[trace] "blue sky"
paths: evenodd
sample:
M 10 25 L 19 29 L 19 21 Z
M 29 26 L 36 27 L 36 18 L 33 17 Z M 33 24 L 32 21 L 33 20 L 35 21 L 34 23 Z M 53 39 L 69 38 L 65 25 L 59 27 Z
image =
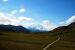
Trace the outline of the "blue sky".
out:
M 38 23 L 39 23 L 44 20 L 48 20 L 50 22 L 55 25 L 59 25 L 59 23 L 65 21 L 71 17 L 71 16 L 75 15 L 75 0 L 9 0 L 4 2 L 3 0 L 0 0 L 0 11 L 4 13 L 7 13 L 13 10 L 19 10 L 20 8 L 24 8 L 25 10 L 25 12 L 21 13 L 16 13 L 16 16 L 25 16 L 31 18 L 33 18 L 37 24 Z

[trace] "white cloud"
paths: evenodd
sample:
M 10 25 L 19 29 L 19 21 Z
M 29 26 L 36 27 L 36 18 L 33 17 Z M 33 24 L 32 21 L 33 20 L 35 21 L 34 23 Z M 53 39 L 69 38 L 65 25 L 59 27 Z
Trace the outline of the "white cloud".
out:
M 32 21 L 32 18 L 30 18 L 22 16 L 18 17 L 14 17 L 6 16 L 4 13 L 0 12 L 0 24 L 5 24 L 9 25 L 7 24 L 14 25 L 21 25 L 28 21 Z
M 4 16 L 4 13 L 0 12 L 0 16 Z
M 34 27 L 41 30 L 45 30 L 49 31 L 55 28 L 57 27 L 55 26 L 47 20 L 45 20 L 38 24 L 36 24 L 36 22 L 31 18 L 23 16 L 16 17 L 15 15 L 15 17 L 11 16 L 6 16 L 4 13 L 0 12 L 0 24 L 10 25 L 8 24 L 17 26 L 20 25 L 26 27 L 30 27 L 34 28 Z M 13 11 L 12 14 L 15 12 L 17 11 Z M 27 24 L 28 23 L 25 22 L 32 22 Z
M 6 16 L 6 18 L 4 14 L 5 13 L 0 12 L 0 24 L 9 24 L 11 22 L 10 18 Z
M 28 18 L 28 17 L 20 16 L 20 17 L 18 17 L 18 21 L 17 22 L 19 25 L 21 25 L 25 27 L 25 26 L 28 26 L 26 22 L 30 22 L 30 21 L 33 21 L 33 19 L 32 18 Z M 24 25 L 26 25 L 24 26 Z
M 19 11 L 21 13 L 25 12 L 26 11 L 25 8 L 20 8 Z
M 73 16 L 69 18 L 66 22 L 68 24 L 73 23 L 71 22 L 75 22 L 75 15 L 73 15 Z
M 3 2 L 8 2 L 8 0 L 3 0 Z
M 15 10 L 11 11 L 12 14 L 16 14 L 17 12 L 17 10 Z
M 63 22 L 60 23 L 60 25 L 68 25 L 74 22 L 75 22 L 75 15 L 72 16 L 67 20 Z
M 33 18 L 23 17 L 25 16 L 22 16 L 18 17 L 20 21 L 20 22 L 27 21 L 31 21 L 32 19 Z
M 17 10 L 13 10 L 11 11 L 6 15 L 11 16 L 12 16 L 16 14 L 18 11 Z
M 12 10 L 6 15 L 10 16 L 13 16 L 17 14 L 19 12 L 20 13 L 24 13 L 26 11 L 25 8 L 21 8 L 18 10 L 14 9 L 16 10 Z
M 29 27 L 34 28 L 35 24 L 36 23 L 31 22 L 33 23 L 25 24 L 23 24 L 21 25 L 27 28 L 31 28 Z
M 42 25 L 45 29 L 49 31 L 57 27 L 53 25 L 47 20 L 44 20 L 42 23 Z

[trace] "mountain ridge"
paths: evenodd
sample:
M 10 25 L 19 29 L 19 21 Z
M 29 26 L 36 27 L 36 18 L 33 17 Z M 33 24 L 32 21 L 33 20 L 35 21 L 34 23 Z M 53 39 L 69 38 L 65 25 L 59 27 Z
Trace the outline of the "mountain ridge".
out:
M 24 26 L 17 26 L 9 25 L 5 25 L 1 24 L 0 27 L 0 31 L 6 31 L 17 32 L 30 32 L 30 30 L 27 30 L 29 29 L 22 27 Z
M 62 32 L 66 32 L 75 31 L 75 22 L 72 23 L 66 26 L 60 26 L 56 28 L 49 32 L 57 32 L 61 33 Z

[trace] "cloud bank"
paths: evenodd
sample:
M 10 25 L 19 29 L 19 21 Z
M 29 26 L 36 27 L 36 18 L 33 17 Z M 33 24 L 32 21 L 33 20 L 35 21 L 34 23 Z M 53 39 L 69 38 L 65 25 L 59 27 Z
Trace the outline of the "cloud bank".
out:
M 23 25 L 20 23 L 28 21 L 32 21 L 32 18 L 24 17 L 25 16 L 14 17 L 10 17 L 5 15 L 4 13 L 0 12 L 0 24 L 2 24 L 9 25 L 7 24 L 14 25 Z
M 69 18 L 66 22 L 67 24 L 71 24 L 71 23 L 75 22 L 75 15 L 73 15 L 73 16 Z
M 10 14 L 13 14 L 8 16 L 7 14 L 7 16 L 2 12 L 0 12 L 0 24 L 9 25 L 13 25 L 17 26 L 20 25 L 26 27 L 34 26 L 38 25 L 34 22 L 32 21 L 35 19 L 27 17 L 23 16 L 16 17 L 18 16 L 13 17 L 12 15 L 18 12 L 15 10 L 13 11 L 11 11 Z M 50 23 L 49 22 L 48 20 L 44 20 L 40 23 L 38 24 L 41 25 L 43 28 L 44 26 L 44 29 L 49 31 L 50 30 L 54 29 L 56 27 Z M 32 22 L 28 24 L 26 22 Z M 38 28 L 40 28 L 39 26 Z
M 45 20 L 42 22 L 42 26 L 47 30 L 48 30 L 48 31 L 53 29 L 57 27 L 55 26 L 48 21 L 49 20 Z
M 75 22 L 75 15 L 72 16 L 68 19 L 67 20 L 60 23 L 60 25 L 68 25 L 74 22 Z

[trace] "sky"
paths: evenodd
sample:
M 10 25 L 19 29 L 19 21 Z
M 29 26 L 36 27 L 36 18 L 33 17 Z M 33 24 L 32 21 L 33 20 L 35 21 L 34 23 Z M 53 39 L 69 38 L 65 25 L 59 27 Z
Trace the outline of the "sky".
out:
M 75 22 L 75 0 L 0 0 L 0 24 L 6 24 L 17 25 L 21 25 L 26 27 L 35 25 L 39 24 L 48 29 L 49 30 L 50 30 L 57 27 L 61 25 L 67 25 L 73 22 Z

